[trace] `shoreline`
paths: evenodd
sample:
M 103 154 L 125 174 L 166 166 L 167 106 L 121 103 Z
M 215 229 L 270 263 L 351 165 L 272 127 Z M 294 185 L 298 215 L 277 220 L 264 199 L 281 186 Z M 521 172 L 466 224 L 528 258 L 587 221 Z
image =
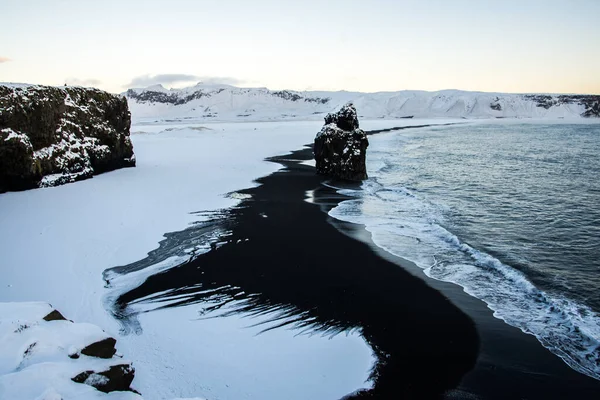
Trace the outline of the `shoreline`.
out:
M 459 386 L 447 392 L 445 398 L 454 399 L 468 398 L 503 399 L 513 398 L 542 399 L 562 398 L 593 399 L 600 393 L 600 382 L 571 368 L 559 357 L 543 347 L 536 337 L 508 324 L 502 320 L 493 316 L 493 312 L 484 301 L 467 294 L 459 285 L 430 278 L 415 263 L 387 251 L 376 244 L 364 225 L 339 220 L 329 216 L 326 212 L 348 197 L 337 193 L 337 189 L 324 185 L 323 201 L 317 198 L 314 202 L 322 207 L 328 221 L 340 231 L 352 238 L 368 245 L 375 254 L 397 265 L 445 296 L 474 322 L 479 335 L 480 343 L 478 359 L 474 369 L 465 374 Z M 368 132 L 369 135 L 396 130 L 406 129 L 402 127 Z
M 337 220 L 329 221 L 347 235 L 370 246 L 373 252 L 379 256 L 399 266 L 445 296 L 474 322 L 480 339 L 480 345 L 478 357 L 475 367 L 464 375 L 459 385 L 443 397 L 449 399 L 510 399 L 515 398 L 538 399 L 563 399 L 567 398 L 586 399 L 595 399 L 600 391 L 600 382 L 572 369 L 560 358 L 541 345 L 537 338 L 518 329 L 493 316 L 493 311 L 487 307 L 486 303 L 464 292 L 457 284 L 436 280 L 425 275 L 424 270 L 411 261 L 395 255 L 379 247 L 372 241 L 370 232 L 365 229 L 364 225 Z
M 353 394 L 350 398 L 440 398 L 444 392 L 458 385 L 464 373 L 473 367 L 477 356 L 478 338 L 473 322 L 441 294 L 394 264 L 378 256 L 365 244 L 353 240 L 331 225 L 319 207 L 305 201 L 307 192 L 316 189 L 327 196 L 329 189 L 321 184 L 324 179 L 314 173 L 314 168 L 300 163 L 312 157 L 312 149 L 303 149 L 288 155 L 268 159 L 284 165 L 282 169 L 257 181 L 260 186 L 238 192 L 252 196 L 230 211 L 224 223 L 230 233 L 209 251 L 182 265 L 152 276 L 137 288 L 121 295 L 117 302 L 117 313 L 136 320 L 127 305 L 140 299 L 150 302 L 163 301 L 166 307 L 196 304 L 209 304 L 209 311 L 225 311 L 226 315 L 260 315 L 270 317 L 270 323 L 264 326 L 265 330 L 281 327 L 296 329 L 300 332 L 333 335 L 349 331 L 359 332 L 372 349 L 377 360 L 371 374 L 374 388 Z M 437 373 L 429 374 L 433 365 Z
M 312 159 L 311 149 L 307 148 L 267 160 L 284 165 L 281 170 L 257 180 L 260 186 L 237 192 L 252 196 L 230 212 L 230 233 L 224 243 L 184 265 L 150 277 L 143 285 L 122 295 L 117 302 L 123 311 L 135 299 L 167 300 L 176 295 L 181 300 L 166 307 L 216 301 L 215 310 L 225 306 L 234 306 L 230 313 L 272 315 L 275 327 L 288 326 L 333 334 L 359 328 L 379 360 L 372 373 L 374 388 L 347 397 L 352 398 L 465 398 L 505 399 L 510 398 L 593 398 L 600 390 L 600 382 L 574 371 L 532 337 L 496 318 L 483 302 L 463 292 L 459 286 L 427 278 L 421 268 L 376 246 L 364 226 L 340 221 L 322 214 L 347 198 L 323 183 L 325 179 L 314 174 L 314 168 L 302 163 Z M 286 260 L 293 263 L 290 254 L 297 254 L 303 271 L 292 274 L 304 284 L 323 271 L 309 266 L 312 257 L 307 256 L 305 238 L 316 230 L 323 231 L 323 222 L 336 230 L 346 241 L 328 231 L 318 236 L 327 240 L 338 242 L 345 253 L 351 248 L 361 248 L 359 260 L 352 254 L 338 254 L 341 264 L 346 259 L 363 281 L 375 262 L 398 279 L 385 298 L 397 306 L 401 303 L 402 313 L 384 302 L 380 303 L 379 320 L 369 320 L 368 311 L 375 312 L 373 305 L 351 304 L 367 312 L 347 318 L 357 310 L 341 310 L 345 318 L 340 318 L 339 309 L 327 309 L 323 300 L 334 301 L 331 295 L 320 293 L 331 291 L 326 285 L 319 285 L 317 298 L 304 299 L 305 294 L 297 293 L 297 283 L 291 283 L 289 277 L 274 269 L 273 261 Z M 417 327 L 418 335 L 407 334 L 393 318 L 410 319 L 409 327 Z M 329 282 L 340 286 L 341 273 L 349 272 L 338 267 L 336 271 L 326 271 Z M 406 349 L 399 351 L 399 343 L 418 349 L 412 356 L 406 357 Z M 393 354 L 401 354 L 410 362 L 397 366 Z M 320 223 L 315 223 L 315 214 L 306 210 L 319 205 Z M 248 271 L 239 267 L 240 261 L 249 259 L 253 261 Z M 189 291 L 190 281 L 208 289 Z M 345 286 L 335 297 L 344 297 L 351 286 Z M 268 260 L 263 254 L 267 250 L 277 253 Z M 305 193 L 312 190 L 312 203 L 307 201 Z M 443 343 L 453 343 L 454 349 L 444 348 Z M 298 217 L 291 217 L 287 211 L 295 211 Z M 377 323 L 383 329 L 371 331 Z M 389 274 L 383 283 L 389 286 Z M 197 269 L 203 269 L 202 276 L 198 276 Z M 394 334 L 380 332 L 392 329 Z M 265 271 L 270 275 L 265 284 Z M 280 289 L 286 285 L 288 294 Z M 397 271 L 386 270 L 392 265 Z M 434 334 L 421 331 L 423 327 Z M 429 375 L 432 369 L 437 377 Z M 410 292 L 402 294 L 400 288 Z M 210 271 L 210 278 L 203 275 Z
M 340 231 L 352 238 L 368 245 L 375 254 L 397 265 L 444 295 L 474 322 L 479 335 L 480 343 L 479 354 L 475 367 L 464 375 L 460 385 L 446 393 L 444 398 L 454 399 L 469 398 L 502 399 L 514 398 L 541 399 L 561 398 L 593 399 L 600 393 L 600 382 L 571 368 L 559 357 L 543 346 L 536 337 L 508 324 L 501 319 L 495 317 L 485 302 L 464 292 L 463 288 L 456 284 L 437 280 L 426 275 L 424 271 L 413 262 L 389 252 L 375 244 L 370 233 L 364 225 L 335 219 L 327 214 L 329 210 L 349 197 L 337 193 L 337 189 L 329 186 L 324 186 L 326 194 L 321 202 L 317 197 L 314 202 L 322 207 L 328 221 Z M 422 127 L 413 126 L 409 127 L 398 127 L 367 132 L 368 136 L 385 132 Z
M 481 341 L 480 351 L 475 368 L 467 373 L 463 378 L 460 385 L 446 394 L 445 398 L 455 399 L 468 398 L 503 399 L 512 398 L 543 399 L 560 398 L 595 399 L 600 393 L 600 381 L 574 370 L 560 357 L 544 347 L 534 335 L 523 331 L 494 316 L 494 311 L 482 300 L 468 294 L 459 285 L 434 279 L 426 275 L 424 270 L 411 261 L 394 254 L 377 245 L 365 225 L 336 219 L 327 215 L 328 221 L 340 231 L 352 238 L 368 245 L 375 254 L 399 266 L 412 275 L 446 296 L 451 302 L 468 315 L 475 324 Z M 335 187 L 327 186 L 330 192 L 322 203 L 314 201 L 322 206 L 322 211 L 327 214 L 329 210 L 348 197 L 337 193 Z M 369 135 L 405 129 L 410 127 L 398 127 L 366 132 Z M 332 201 L 337 195 L 341 201 Z

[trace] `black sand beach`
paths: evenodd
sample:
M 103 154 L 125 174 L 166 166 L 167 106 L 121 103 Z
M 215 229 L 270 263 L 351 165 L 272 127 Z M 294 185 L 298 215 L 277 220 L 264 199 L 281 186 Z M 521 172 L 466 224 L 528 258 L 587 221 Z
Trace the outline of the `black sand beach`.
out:
M 229 232 L 215 243 L 211 251 L 196 257 L 186 264 L 152 276 L 137 288 L 122 295 L 117 302 L 118 315 L 128 318 L 127 304 L 142 298 L 149 300 L 180 299 L 170 303 L 169 307 L 187 304 L 210 304 L 215 311 L 229 305 L 229 313 L 268 314 L 273 321 L 265 329 L 286 325 L 331 334 L 357 329 L 371 346 L 377 361 L 372 372 L 374 386 L 371 390 L 353 394 L 348 398 L 415 399 L 451 398 L 481 399 L 595 399 L 600 397 L 600 382 L 572 370 L 561 360 L 542 347 L 536 339 L 494 318 L 485 304 L 465 294 L 457 286 L 431 280 L 417 267 L 376 247 L 363 227 L 334 220 L 324 213 L 346 198 L 323 184 L 324 178 L 315 175 L 314 168 L 299 162 L 312 158 L 312 152 L 309 148 L 270 160 L 284 165 L 282 170 L 258 180 L 260 186 L 239 192 L 251 195 L 216 223 Z M 144 264 L 143 260 L 135 264 L 115 268 L 121 273 Z M 306 201 L 308 192 L 313 202 Z

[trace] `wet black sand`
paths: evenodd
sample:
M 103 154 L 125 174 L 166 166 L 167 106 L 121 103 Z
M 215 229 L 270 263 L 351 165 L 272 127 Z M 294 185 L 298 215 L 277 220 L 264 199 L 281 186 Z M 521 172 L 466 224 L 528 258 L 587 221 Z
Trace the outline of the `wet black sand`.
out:
M 124 294 L 118 300 L 117 308 L 124 319 L 128 317 L 127 304 L 143 297 L 147 300 L 180 299 L 168 307 L 189 304 L 209 304 L 216 310 L 228 306 L 231 313 L 260 313 L 272 316 L 272 324 L 264 328 L 285 325 L 333 334 L 353 329 L 358 330 L 373 349 L 377 362 L 372 373 L 374 388 L 370 391 L 352 395 L 357 398 L 410 399 L 447 398 L 486 399 L 600 399 L 600 382 L 575 372 L 539 344 L 536 339 L 494 318 L 483 303 L 463 293 L 459 287 L 427 279 L 420 269 L 410 263 L 386 253 L 374 246 L 363 227 L 333 220 L 325 212 L 346 198 L 323 184 L 324 178 L 315 175 L 313 168 L 297 161 L 312 159 L 312 150 L 307 148 L 284 157 L 272 158 L 286 168 L 258 180 L 260 186 L 240 192 L 252 195 L 218 221 L 219 227 L 225 231 L 209 252 L 198 256 L 186 264 L 152 276 L 139 287 Z M 143 259 L 134 265 L 117 268 L 120 273 L 144 264 Z M 308 192 L 312 193 L 312 202 L 306 201 Z

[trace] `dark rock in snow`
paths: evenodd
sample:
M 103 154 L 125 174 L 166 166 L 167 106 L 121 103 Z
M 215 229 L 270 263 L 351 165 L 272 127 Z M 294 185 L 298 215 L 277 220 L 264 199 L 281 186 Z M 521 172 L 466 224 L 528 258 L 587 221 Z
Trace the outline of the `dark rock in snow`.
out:
M 135 370 L 130 364 L 121 364 L 112 366 L 107 370 L 98 372 L 92 371 L 85 371 L 72 378 L 74 382 L 87 384 L 105 393 L 109 393 L 115 391 L 132 391 L 130 386 L 134 378 Z
M 46 321 L 67 320 L 66 319 L 58 310 L 54 310 L 51 312 L 43 318 Z
M 337 125 L 337 127 L 345 131 L 351 131 L 359 128 L 359 124 L 356 109 L 353 104 L 349 103 L 343 107 L 336 113 L 330 113 L 326 115 L 325 120 L 325 125 L 333 124 Z
M 359 124 L 356 109 L 353 104 L 349 103 L 336 113 L 328 114 L 325 118 L 325 124 L 314 140 L 314 155 L 318 174 L 330 176 L 337 179 L 359 181 L 367 178 L 366 165 L 366 150 L 369 144 L 365 132 L 359 128 Z
M 524 99 L 534 101 L 537 107 L 548 109 L 552 107 L 571 104 L 576 104 L 580 105 L 584 108 L 584 112 L 579 115 L 585 118 L 596 117 L 600 117 L 600 95 L 579 95 L 575 94 L 571 95 L 554 95 L 532 94 L 527 94 L 523 95 Z
M 81 351 L 82 354 L 89 356 L 108 359 L 112 357 L 116 352 L 115 346 L 117 341 L 111 337 L 107 338 L 102 340 L 91 344 L 87 346 L 83 349 Z
M 496 97 L 492 103 L 490 103 L 490 108 L 493 110 L 498 111 L 502 111 L 502 105 L 499 103 L 500 99 L 499 97 Z
M 124 167 L 135 166 L 135 158 L 129 132 L 131 118 L 126 98 L 96 89 L 76 87 L 55 87 L 31 85 L 0 85 L 0 192 L 58 185 L 88 178 L 100 173 Z

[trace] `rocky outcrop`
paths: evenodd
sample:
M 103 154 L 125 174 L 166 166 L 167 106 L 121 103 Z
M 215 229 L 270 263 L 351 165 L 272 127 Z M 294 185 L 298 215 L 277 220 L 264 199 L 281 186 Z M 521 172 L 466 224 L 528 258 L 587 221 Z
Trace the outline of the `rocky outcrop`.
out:
M 551 108 L 566 105 L 578 105 L 582 107 L 584 111 L 579 115 L 585 118 L 600 117 L 600 95 L 557 95 L 535 94 L 527 94 L 522 96 L 527 100 L 533 101 L 537 107 L 546 109 L 547 110 Z
M 66 321 L 66 318 L 57 310 L 53 310 L 44 317 L 43 316 L 43 320 L 48 322 L 52 321 L 56 321 L 58 320 L 62 321 Z
M 103 358 L 107 359 L 112 358 L 116 351 L 115 347 L 116 343 L 116 339 L 109 337 L 90 344 L 81 350 L 81 354 L 93 357 Z
M 167 104 L 177 106 L 185 105 L 195 100 L 200 100 L 211 102 L 211 98 L 217 103 L 222 103 L 224 99 L 231 99 L 234 97 L 243 97 L 247 96 L 266 99 L 273 98 L 279 98 L 291 103 L 298 102 L 326 104 L 331 100 L 327 97 L 307 96 L 304 93 L 286 90 L 276 91 L 272 91 L 264 88 L 258 89 L 252 89 L 238 88 L 226 85 L 222 87 L 211 85 L 206 86 L 200 83 L 193 87 L 182 90 L 176 89 L 167 90 L 161 85 L 156 85 L 142 89 L 129 89 L 123 94 L 129 99 L 134 102 L 144 104 Z
M 316 169 L 318 174 L 329 176 L 337 179 L 353 181 L 359 181 L 367 178 L 366 165 L 366 150 L 369 144 L 365 132 L 360 129 L 356 109 L 352 103 L 348 103 L 337 113 L 328 114 L 325 118 L 325 124 L 314 140 L 314 155 L 316 162 Z
M 269 92 L 273 96 L 282 98 L 282 99 L 294 102 L 301 101 L 312 103 L 327 104 L 330 100 L 330 98 L 324 97 L 310 97 L 304 96 L 296 92 L 291 91 L 287 90 L 279 91 Z
M 91 386 L 101 392 L 129 392 L 126 396 L 109 397 L 117 399 L 141 400 L 141 396 L 131 388 L 135 372 L 131 362 L 115 355 L 116 340 L 94 325 L 85 323 L 75 323 L 66 319 L 62 314 L 47 303 L 0 303 L 0 395 L 1 399 L 40 398 L 56 399 L 105 398 L 95 394 Z
M 100 173 L 124 167 L 135 166 L 135 158 L 129 134 L 131 118 L 126 98 L 96 89 L 76 87 L 51 87 L 47 86 L 0 84 L 0 192 L 58 185 L 88 178 Z
M 107 393 L 115 391 L 129 391 L 131 390 L 130 386 L 134 378 L 135 370 L 130 364 L 122 364 L 111 366 L 107 369 L 102 371 L 95 371 L 91 370 L 85 371 L 72 378 L 72 382 L 87 384 L 94 387 L 102 392 Z

